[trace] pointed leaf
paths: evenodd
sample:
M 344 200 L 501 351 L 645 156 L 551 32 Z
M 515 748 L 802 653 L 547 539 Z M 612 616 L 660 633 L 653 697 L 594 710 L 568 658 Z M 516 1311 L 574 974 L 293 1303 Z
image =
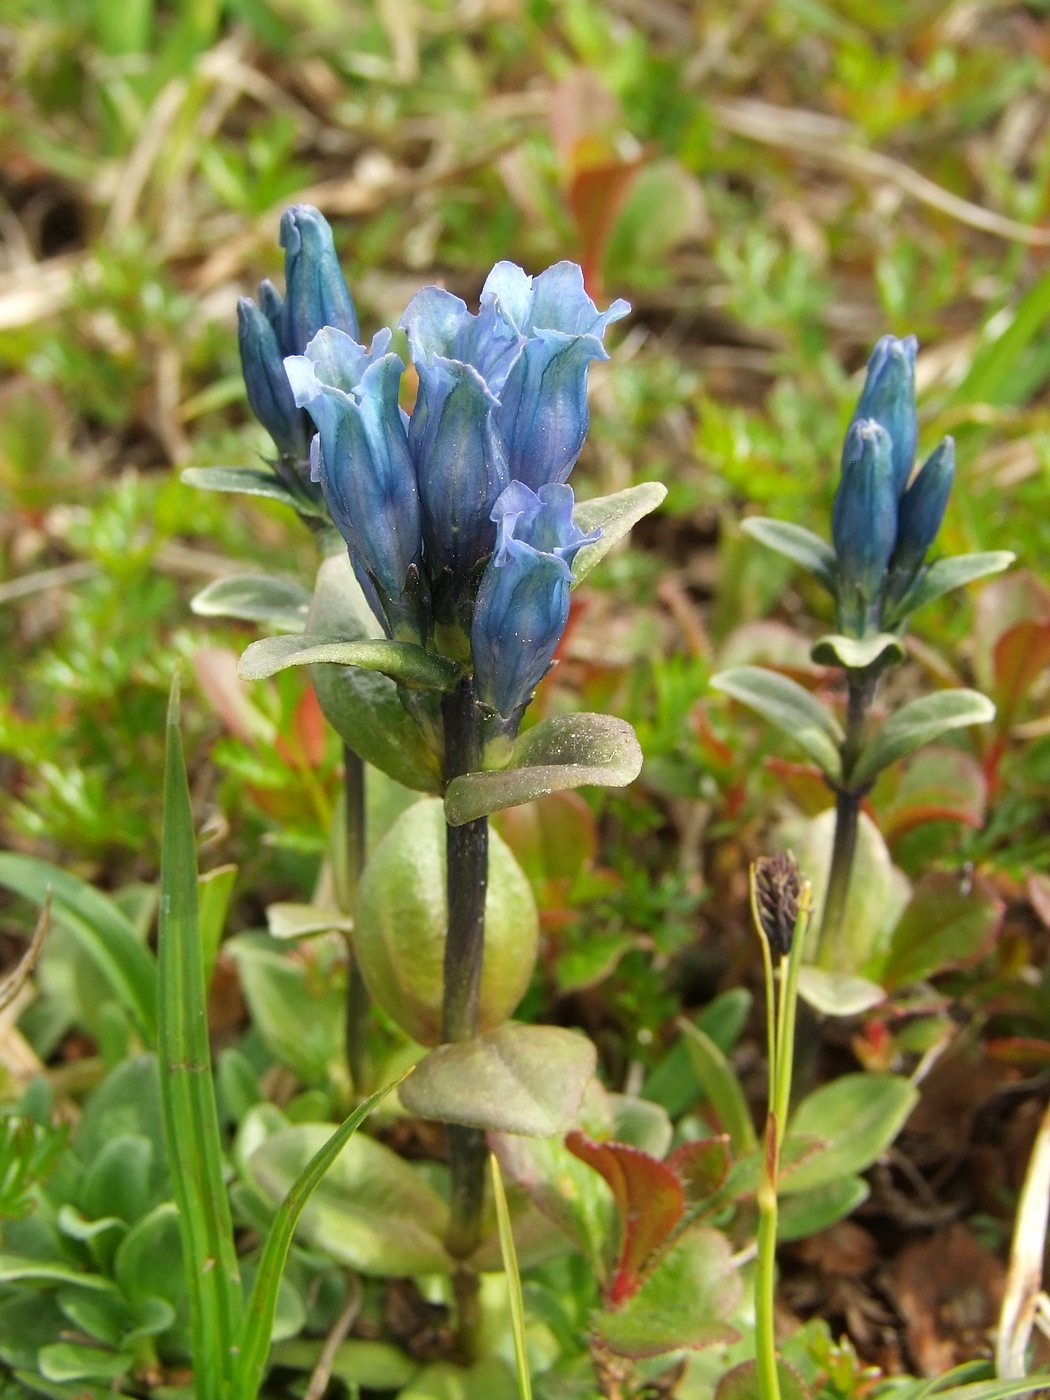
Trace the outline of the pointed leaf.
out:
M 787 734 L 809 754 L 829 778 L 837 781 L 841 776 L 841 761 L 838 748 L 844 737 L 842 729 L 834 715 L 815 697 L 796 682 L 775 672 L 752 666 L 740 666 L 712 676 L 710 684 L 757 712 Z
M 977 877 L 955 875 L 945 872 L 931 872 L 921 880 L 895 929 L 881 979 L 888 990 L 892 991 L 909 982 L 919 981 L 935 973 L 976 961 L 988 951 L 1002 924 L 1005 906 L 990 883 Z
M 697 1224 L 682 1233 L 647 1275 L 637 1292 L 617 1311 L 604 1311 L 593 1318 L 593 1330 L 613 1353 L 638 1359 L 684 1348 L 694 1349 L 736 1341 L 738 1334 L 729 1322 L 741 1300 L 742 1286 L 727 1239 L 719 1231 Z
M 205 988 L 210 987 L 230 901 L 239 868 L 231 863 L 214 868 L 200 876 L 198 882 L 199 921 Z
M 684 1039 L 680 1035 L 644 1082 L 642 1094 L 663 1106 L 673 1120 L 677 1120 L 702 1096 L 703 1090 L 693 1071 Z M 751 993 L 746 988 L 732 988 L 720 994 L 694 1017 L 694 1022 L 713 1042 L 725 1056 L 733 1049 L 746 1023 L 752 1003 Z
M 117 1292 L 116 1287 L 111 1280 L 96 1274 L 84 1272 L 65 1264 L 26 1258 L 12 1254 L 0 1253 L 0 1284 L 23 1282 L 57 1283 L 108 1292 Z
M 232 1382 L 233 1357 L 240 1334 L 242 1305 L 240 1276 L 222 1164 L 221 1141 L 211 1068 L 197 894 L 198 877 L 194 826 L 179 729 L 179 680 L 177 674 L 171 689 L 167 721 L 159 931 L 159 1038 L 161 1093 L 170 1173 L 179 1219 L 187 1278 L 198 1384 L 204 1396 L 220 1396 Z
M 834 550 L 830 544 L 809 530 L 792 523 L 766 517 L 748 517 L 740 522 L 741 530 L 754 539 L 798 564 L 816 577 L 833 594 L 836 587 L 836 559 Z
M 658 507 L 666 497 L 667 489 L 661 482 L 646 482 L 610 495 L 578 503 L 573 514 L 574 523 L 586 534 L 598 527 L 602 532 L 600 538 L 592 544 L 584 546 L 577 554 L 572 571 L 574 588 L 629 531 L 636 523 Z
M 6 852 L 0 854 L 0 885 L 43 907 L 51 888 L 53 920 L 69 932 L 107 978 L 122 1006 L 128 1011 L 148 1046 L 156 1045 L 157 1025 L 156 989 L 157 967 L 155 957 L 139 939 L 133 925 L 112 900 L 75 876 L 36 857 Z
M 886 1000 L 886 993 L 882 986 L 865 978 L 847 973 L 829 971 L 813 965 L 806 965 L 799 970 L 799 993 L 806 1002 L 823 1015 L 848 1017 L 857 1015 Z
M 782 1174 L 781 1193 L 792 1194 L 822 1186 L 844 1176 L 856 1174 L 872 1164 L 891 1145 L 918 1101 L 918 1091 L 908 1079 L 890 1074 L 856 1073 L 842 1076 L 819 1088 L 802 1101 L 790 1120 L 785 1146 L 793 1140 L 818 1140 L 820 1146 Z
M 1017 557 L 1011 551 L 991 551 L 954 556 L 936 561 L 919 579 L 895 610 L 889 620 L 893 623 L 939 597 L 978 579 L 999 573 L 1010 567 Z
M 289 1131 L 309 1143 L 320 1137 L 315 1150 L 287 1191 L 274 1218 L 258 1267 L 246 1311 L 243 1335 L 239 1340 L 234 1393 L 242 1400 L 253 1400 L 260 1388 L 270 1347 L 280 1285 L 296 1228 L 316 1191 L 352 1140 L 359 1145 L 369 1140 L 352 1138 L 356 1130 L 399 1081 L 393 1081 L 367 1099 L 334 1131 L 328 1131 L 328 1125 L 307 1125 Z M 277 1134 L 252 1157 L 252 1171 L 256 1170 L 256 1157 L 277 1150 L 270 1146 L 285 1135 Z M 421 1212 L 418 1196 L 406 1224 Z
M 291 580 L 266 575 L 246 574 L 213 580 L 190 601 L 192 611 L 201 616 L 223 617 L 262 623 L 288 632 L 301 633 L 305 627 L 311 594 L 299 584 Z
M 725 1056 L 714 1042 L 700 1027 L 680 1018 L 677 1023 L 694 1070 L 719 1120 L 719 1124 L 729 1136 L 735 1155 L 742 1155 L 756 1148 L 757 1140 L 746 1099 L 737 1077 Z
M 620 1248 L 617 1268 L 609 1289 L 609 1302 L 616 1307 L 637 1292 L 645 1263 L 667 1238 L 684 1215 L 685 1199 L 681 1180 L 671 1167 L 646 1153 L 625 1143 L 610 1141 L 596 1142 L 575 1128 L 566 1138 L 566 1148 L 600 1174 L 610 1187 L 620 1215 Z
M 362 758 L 408 788 L 436 793 L 443 791 L 443 776 L 438 755 L 428 746 L 421 731 L 402 704 L 396 685 L 382 674 L 354 666 L 318 665 L 311 667 L 311 680 L 324 714 L 343 740 Z M 308 621 L 310 633 L 353 641 L 379 639 L 380 629 L 353 574 L 345 549 L 323 561 L 320 567 Z
M 499 770 L 469 773 L 451 781 L 445 797 L 445 815 L 450 825 L 458 825 L 507 807 L 518 805 L 550 793 L 590 784 L 611 787 L 627 786 L 640 774 L 643 756 L 631 724 L 611 716 L 592 714 L 567 714 L 544 720 L 525 732 L 516 742 L 510 766 Z
M 511 1218 L 498 1159 L 495 1154 L 490 1153 L 490 1166 L 502 1257 L 507 1281 L 520 1400 L 532 1400 L 532 1392 L 526 1332 L 526 1314 Z
M 308 497 L 295 494 L 271 471 L 256 468 L 217 466 L 208 468 L 192 467 L 182 470 L 181 480 L 186 484 L 202 490 L 253 495 L 272 499 L 290 507 L 300 514 L 327 521 L 328 516 L 324 508 L 310 501 Z
M 993 651 L 992 664 L 994 680 L 993 692 L 999 703 L 998 729 L 1002 732 L 1009 728 L 1017 711 L 1032 685 L 1050 661 L 1050 619 L 1025 619 L 1012 626 L 997 639 Z
M 595 1071 L 596 1048 L 582 1035 L 556 1027 L 510 1023 L 470 1041 L 439 1046 L 424 1058 L 401 1090 L 401 1101 L 408 1112 L 439 1121 L 457 1123 L 493 1131 L 543 1137 L 566 1132 L 575 1122 L 586 1084 Z
M 380 672 L 399 684 L 415 689 L 450 690 L 462 676 L 462 668 L 456 663 L 428 652 L 413 644 L 385 639 L 350 641 L 314 635 L 294 636 L 287 635 L 262 639 L 250 645 L 242 655 L 237 672 L 243 681 L 263 679 L 290 667 L 321 664 L 355 667 Z
M 903 661 L 905 653 L 903 646 L 898 637 L 890 633 L 881 633 L 873 637 L 857 639 L 837 634 L 828 634 L 818 639 L 814 644 L 811 651 L 812 660 L 817 664 L 857 670 L 881 669 Z
M 995 718 L 995 706 L 987 697 L 976 691 L 965 689 L 952 689 L 933 693 L 910 702 L 890 716 L 861 752 L 849 778 L 851 788 L 860 787 L 873 779 L 885 767 L 924 744 L 931 742 L 952 729 L 990 722 Z

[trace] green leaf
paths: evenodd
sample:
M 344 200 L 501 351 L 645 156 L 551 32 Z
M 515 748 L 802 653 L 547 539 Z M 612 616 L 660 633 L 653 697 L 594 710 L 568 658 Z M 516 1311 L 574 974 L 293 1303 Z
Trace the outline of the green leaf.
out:
M 943 595 L 978 579 L 1002 572 L 1015 561 L 1016 555 L 1009 551 L 991 551 L 949 557 L 934 562 L 921 576 L 886 620 L 894 624 L 919 608 Z
M 305 628 L 311 594 L 297 582 L 267 575 L 245 574 L 215 580 L 194 596 L 191 602 L 191 610 L 199 616 L 222 617 L 261 623 L 283 631 L 301 633 Z
M 703 1091 L 692 1069 L 684 1037 L 679 1036 L 646 1080 L 641 1091 L 643 1096 L 661 1105 L 673 1120 L 677 1120 L 702 1097 Z M 751 1008 L 752 998 L 747 988 L 733 988 L 719 994 L 694 1018 L 694 1022 L 714 1043 L 724 1056 L 732 1050 L 744 1028 Z
M 222 1164 L 221 1142 L 211 1067 L 197 893 L 198 876 L 193 818 L 179 731 L 179 675 L 172 683 L 167 720 L 159 930 L 159 1040 L 162 1100 L 169 1165 L 182 1238 L 193 1336 L 196 1385 L 202 1400 L 228 1396 L 233 1378 L 233 1362 L 241 1326 L 242 1301 L 240 1276 Z
M 69 1342 L 59 1342 L 42 1347 L 38 1353 L 38 1366 L 45 1379 L 58 1382 L 88 1379 L 114 1380 L 128 1371 L 136 1359 L 131 1353 L 118 1353 L 85 1344 Z
M 846 1175 L 806 1191 L 783 1197 L 779 1206 L 777 1230 L 777 1239 L 784 1242 L 801 1239 L 821 1231 L 849 1215 L 869 1197 L 870 1187 L 863 1178 L 855 1175 Z
M 130 1015 L 147 1045 L 157 1045 L 157 966 L 154 956 L 138 937 L 134 927 L 112 900 L 72 874 L 35 857 L 5 852 L 0 854 L 0 885 L 43 907 L 51 888 L 53 920 L 71 934 L 105 976 L 119 1001 Z
M 238 667 L 238 675 L 244 680 L 256 680 L 269 677 L 284 669 L 303 665 L 330 664 L 376 671 L 411 689 L 451 690 L 462 676 L 462 668 L 456 663 L 413 644 L 385 639 L 350 641 L 310 634 L 301 636 L 282 636 L 265 638 L 251 644 L 242 655 Z
M 205 988 L 210 987 L 230 901 L 238 870 L 235 864 L 227 864 L 215 868 L 199 877 L 198 882 L 199 922 Z
M 646 482 L 610 495 L 578 503 L 573 514 L 574 522 L 585 534 L 600 526 L 602 534 L 595 543 L 584 546 L 576 555 L 572 572 L 572 585 L 574 589 L 620 540 L 625 537 L 636 523 L 658 507 L 666 497 L 667 489 L 661 482 Z
M 939 691 L 909 702 L 891 715 L 862 750 L 849 777 L 850 787 L 856 788 L 870 782 L 882 769 L 908 753 L 953 729 L 991 722 L 996 714 L 994 703 L 979 692 L 962 688 Z
M 590 784 L 616 788 L 633 782 L 641 770 L 643 756 L 633 729 L 626 721 L 610 716 L 585 713 L 562 715 L 543 720 L 520 736 L 514 747 L 510 765 L 504 769 L 466 774 L 450 782 L 445 799 L 445 814 L 449 825 L 458 825 L 506 808 L 528 802 L 546 794 Z
M 351 1339 L 340 1344 L 333 1360 L 332 1375 L 348 1385 L 379 1391 L 401 1391 L 418 1373 L 419 1365 L 390 1343 L 358 1339 Z M 320 1357 L 325 1342 L 303 1338 L 276 1344 L 271 1352 L 274 1365 L 312 1373 Z
M 596 1050 L 584 1036 L 558 1027 L 509 1023 L 473 1040 L 440 1046 L 424 1058 L 399 1093 L 406 1111 L 425 1118 L 525 1136 L 545 1137 L 566 1132 L 576 1120 L 585 1087 L 595 1070 Z
M 289 958 L 284 948 L 260 934 L 242 934 L 229 939 L 224 947 L 237 964 L 240 983 L 256 1029 L 272 1054 L 309 1084 L 326 1081 L 331 1066 L 342 1061 L 344 1053 L 345 997 L 343 987 L 333 976 L 320 977 L 300 960 Z
M 905 655 L 904 648 L 898 637 L 891 633 L 881 633 L 875 636 L 863 639 L 856 639 L 837 634 L 829 634 L 821 637 L 814 644 L 811 651 L 812 660 L 819 665 L 836 666 L 854 670 L 879 670 L 902 661 Z
M 324 714 L 342 738 L 360 756 L 407 788 L 435 793 L 444 791 L 440 757 L 428 745 L 421 731 L 402 704 L 396 685 L 382 674 L 353 667 L 318 665 L 311 667 L 311 679 Z M 352 572 L 345 549 L 325 560 L 320 567 L 308 621 L 309 632 L 351 641 L 375 640 L 382 632 Z
M 852 1176 L 870 1166 L 893 1142 L 918 1101 L 918 1089 L 906 1078 L 889 1074 L 857 1073 L 841 1076 L 811 1093 L 799 1106 L 788 1125 L 787 1140 L 818 1139 L 819 1147 L 783 1173 L 780 1190 L 785 1195 L 814 1189 L 845 1176 Z
M 976 402 L 1012 404 L 1016 402 L 1010 392 L 1011 380 L 1015 379 L 1023 354 L 1034 338 L 1043 332 L 1050 310 L 1050 273 L 1044 275 L 1031 286 L 1017 304 L 1010 322 L 997 338 L 980 345 L 965 377 L 951 396 L 951 402 L 970 405 Z
M 490 1152 L 490 1164 L 501 1252 L 507 1281 L 520 1400 L 532 1400 L 532 1392 L 526 1333 L 526 1320 L 521 1281 L 510 1214 L 498 1159 Z
M 756 1149 L 757 1140 L 746 1099 L 737 1077 L 725 1056 L 712 1039 L 699 1026 L 679 1017 L 678 1025 L 695 1074 L 718 1117 L 722 1129 L 729 1134 L 734 1154 L 741 1155 Z
M 747 517 L 739 523 L 742 532 L 798 564 L 816 577 L 833 594 L 836 588 L 836 556 L 832 546 L 814 533 L 795 524 L 767 517 Z
M 27 1282 L 56 1283 L 103 1291 L 117 1291 L 111 1280 L 96 1274 L 81 1271 L 64 1264 L 25 1258 L 11 1254 L 0 1254 L 0 1284 Z
M 710 684 L 757 712 L 788 735 L 813 759 L 833 782 L 841 779 L 841 761 L 838 747 L 844 740 L 843 730 L 832 712 L 798 683 L 776 672 L 753 666 L 740 666 L 712 676 Z
M 182 470 L 181 479 L 184 483 L 203 490 L 253 495 L 272 499 L 290 507 L 298 513 L 324 521 L 329 520 L 326 511 L 303 495 L 294 494 L 273 472 L 256 468 L 217 466 L 208 468 L 192 467 Z
M 799 993 L 806 1002 L 823 1015 L 847 1017 L 858 1015 L 886 1000 L 886 993 L 882 986 L 865 978 L 853 974 L 830 971 L 811 965 L 805 965 L 799 970 Z
M 754 1359 L 737 1364 L 722 1376 L 715 1390 L 714 1400 L 767 1400 L 759 1383 L 757 1363 Z M 798 1371 L 781 1357 L 776 1358 L 777 1381 L 780 1400 L 811 1400 L 811 1394 Z
M 396 1084 L 390 1083 L 368 1098 L 335 1130 L 328 1133 L 325 1125 L 305 1125 L 288 1131 L 302 1134 L 320 1126 L 322 1139 L 315 1152 L 288 1190 L 274 1218 L 258 1267 L 246 1311 L 243 1333 L 239 1340 L 234 1393 L 238 1400 L 255 1400 L 261 1385 L 271 1340 L 280 1284 L 296 1228 L 318 1187 L 351 1141 L 366 1142 L 352 1138 L 356 1130 Z M 259 1151 L 265 1153 L 268 1143 Z
M 931 872 L 921 880 L 896 927 L 880 978 L 890 992 L 907 983 L 919 981 L 935 973 L 975 961 L 987 952 L 1002 924 L 1005 906 L 992 886 L 979 878 L 944 872 Z
M 266 913 L 268 930 L 271 937 L 280 940 L 295 939 L 314 936 L 334 930 L 351 933 L 355 927 L 352 917 L 335 908 L 301 903 L 277 902 L 267 906 Z
M 742 1284 L 727 1240 L 720 1232 L 702 1225 L 695 1225 L 681 1233 L 644 1280 L 636 1293 L 619 1309 L 593 1315 L 593 1330 L 614 1354 L 640 1359 L 683 1348 L 697 1348 L 736 1341 L 739 1336 L 729 1322 L 741 1300 Z

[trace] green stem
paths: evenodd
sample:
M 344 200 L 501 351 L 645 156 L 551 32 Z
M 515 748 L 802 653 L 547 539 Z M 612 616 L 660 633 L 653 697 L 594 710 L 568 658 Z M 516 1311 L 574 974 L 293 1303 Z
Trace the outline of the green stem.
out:
M 488 862 L 488 825 L 486 817 L 446 829 L 448 921 L 444 960 L 443 1039 L 449 1043 L 476 1037 L 484 945 L 484 925 Z M 450 1216 L 445 1245 L 456 1260 L 466 1261 L 481 1242 L 487 1151 L 483 1131 L 447 1124 L 446 1135 L 450 1173 Z M 447 780 L 478 768 L 478 732 L 472 683 L 468 677 L 443 702 Z M 475 1360 L 480 1317 L 478 1276 L 463 1263 L 452 1278 L 457 1302 L 459 1348 L 465 1362 Z
M 755 1334 L 758 1393 L 762 1400 L 780 1400 L 775 1331 L 776 1242 L 778 1213 L 776 1184 L 778 1124 L 774 1113 L 769 1113 L 766 1126 L 763 1173 L 758 1192 L 759 1221 L 757 1239 L 757 1261 L 755 1283 Z
M 863 746 L 868 716 L 878 680 L 862 673 L 847 672 L 848 700 L 845 736 L 841 750 L 844 787 L 837 792 L 835 833 L 816 958 L 817 964 L 827 967 L 834 957 L 834 950 L 840 936 L 847 902 L 856 847 L 861 803 L 868 788 L 851 789 L 849 785 L 850 773 Z
M 345 890 L 341 892 L 348 913 L 353 911 L 366 853 L 366 802 L 364 761 L 348 745 L 344 745 L 345 851 Z M 349 959 L 346 1008 L 346 1051 L 354 1095 L 359 1099 L 367 1096 L 371 1089 L 372 1072 L 368 1044 L 368 1029 L 371 1000 L 353 950 L 352 939 L 347 937 Z

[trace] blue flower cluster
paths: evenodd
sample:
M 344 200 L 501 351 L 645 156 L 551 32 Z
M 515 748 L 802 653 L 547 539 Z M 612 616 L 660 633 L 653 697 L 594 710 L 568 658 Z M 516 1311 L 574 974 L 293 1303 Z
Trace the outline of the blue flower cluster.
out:
M 622 300 L 600 314 L 584 287 L 580 267 L 563 261 L 533 279 L 509 261 L 497 264 L 484 284 L 477 314 L 443 288 L 427 287 L 413 298 L 401 319 L 419 386 L 410 416 L 399 406 L 404 362 L 390 350 L 391 331 L 379 331 L 368 350 L 359 342 L 356 317 L 337 262 L 330 231 L 320 212 L 301 205 L 286 212 L 281 224 L 288 288 L 284 304 L 268 282 L 260 288 L 261 309 L 247 300 L 241 302 L 241 354 L 251 404 L 284 455 L 307 458 L 366 595 L 390 636 L 432 647 L 473 666 L 477 696 L 507 720 L 521 709 L 548 668 L 567 621 L 571 564 L 579 548 L 593 540 L 573 524 L 573 492 L 566 484 L 588 430 L 587 379 L 590 362 L 609 358 L 601 342 L 607 326 L 630 310 Z
M 843 633 L 859 637 L 879 629 L 915 583 L 943 520 L 954 475 L 954 440 L 946 436 L 913 476 L 918 429 L 915 395 L 916 338 L 899 339 L 888 335 L 879 340 L 869 360 L 866 381 L 846 437 L 842 459 L 842 476 L 833 507 L 832 534 L 837 563 L 839 628 Z

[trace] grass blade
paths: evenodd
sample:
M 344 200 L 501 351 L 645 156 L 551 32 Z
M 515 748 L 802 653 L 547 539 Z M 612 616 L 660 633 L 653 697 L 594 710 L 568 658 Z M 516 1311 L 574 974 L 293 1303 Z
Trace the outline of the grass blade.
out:
M 507 1278 L 520 1400 L 532 1400 L 531 1382 L 528 1361 L 523 1294 L 509 1210 L 499 1164 L 495 1154 L 489 1154 L 502 1257 Z
M 125 1010 L 129 1013 L 148 1048 L 154 1048 L 157 1041 L 157 966 L 152 952 L 138 939 L 134 927 L 112 900 L 79 878 L 46 861 L 31 856 L 7 852 L 0 853 L 0 885 L 43 907 L 51 889 L 53 919 L 73 936 L 102 972 Z
M 256 1400 L 269 1352 L 279 1286 L 297 1223 L 312 1194 L 354 1132 L 380 1102 L 407 1077 L 410 1071 L 386 1085 L 361 1103 L 321 1147 L 289 1190 L 276 1214 L 260 1260 L 247 1310 L 237 1369 L 235 1400 Z
M 163 1110 L 170 1170 L 179 1217 L 190 1304 L 197 1400 L 229 1400 L 242 1312 L 241 1286 L 221 1157 L 219 1127 L 211 1068 L 198 907 L 198 879 L 194 828 L 179 728 L 179 677 L 172 684 L 167 721 L 159 937 L 159 1042 Z

